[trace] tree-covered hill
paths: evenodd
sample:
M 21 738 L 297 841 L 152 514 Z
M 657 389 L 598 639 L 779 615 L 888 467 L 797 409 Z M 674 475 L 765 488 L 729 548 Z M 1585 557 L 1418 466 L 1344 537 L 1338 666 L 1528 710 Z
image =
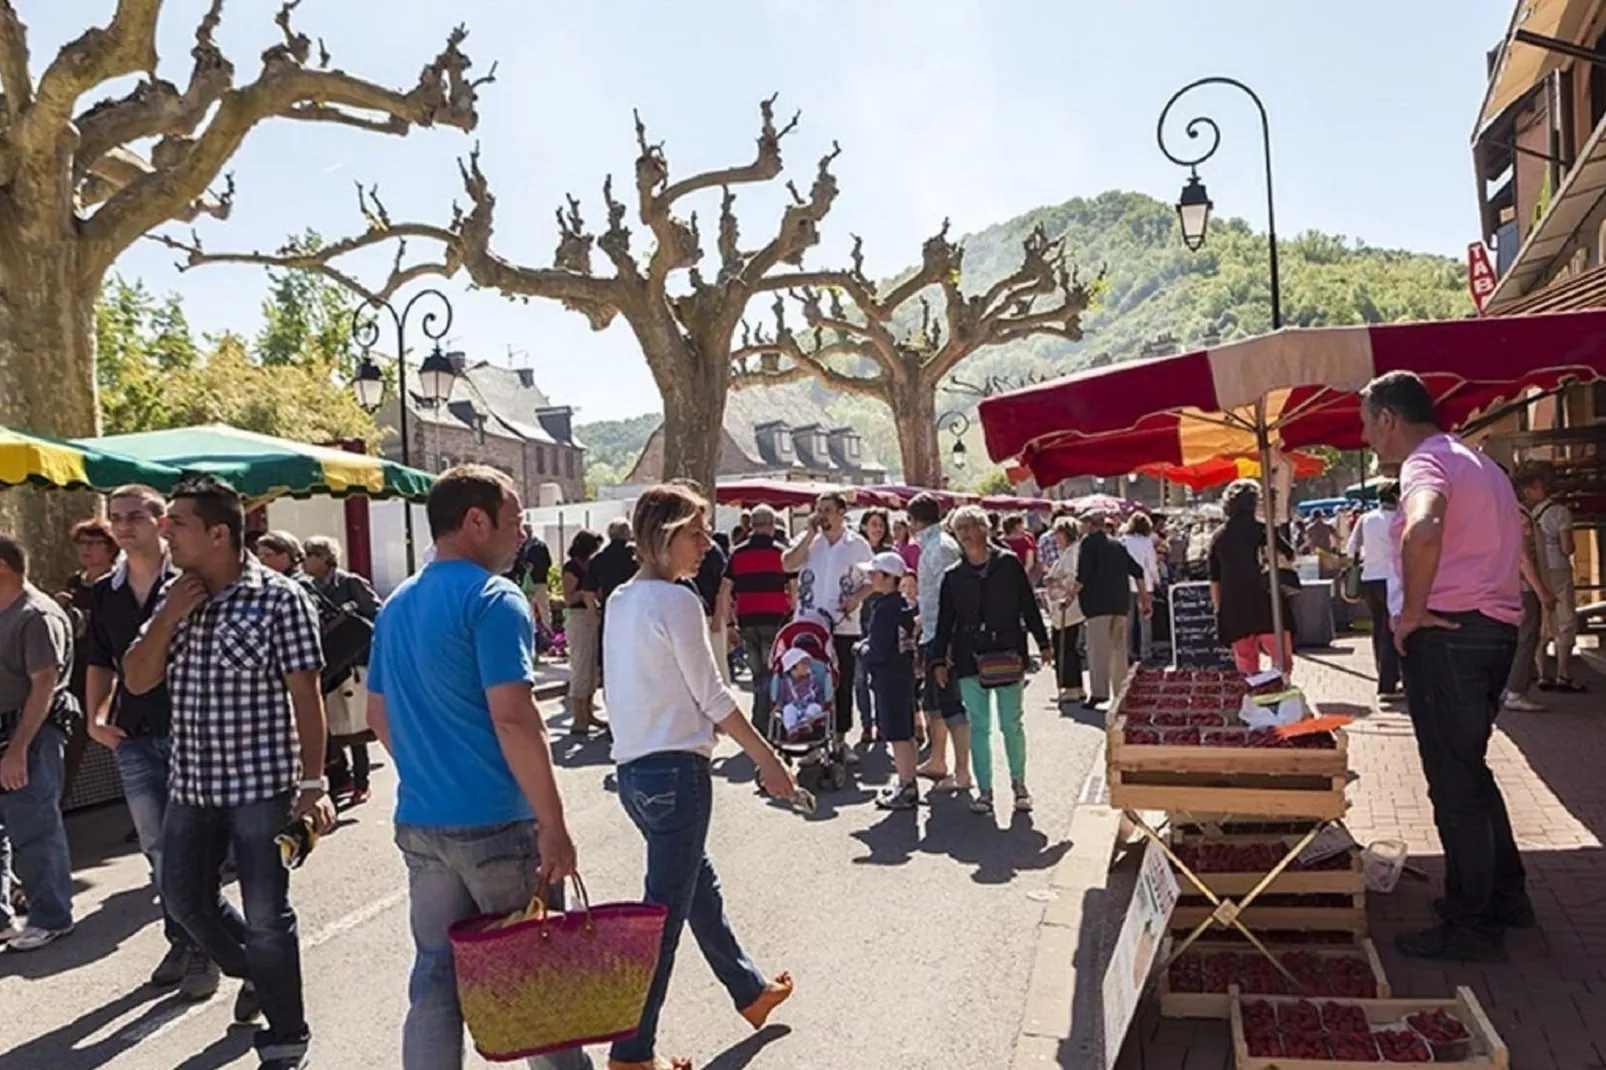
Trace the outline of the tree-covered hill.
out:
M 982 352 L 957 369 L 956 379 L 978 384 L 993 376 L 1060 375 L 1094 364 L 1136 358 L 1146 344 L 1164 335 L 1173 335 L 1184 348 L 1195 346 L 1212 331 L 1224 341 L 1271 330 L 1266 238 L 1240 219 L 1212 219 L 1205 247 L 1193 253 L 1182 244 L 1174 207 L 1140 193 L 1110 191 L 1040 208 L 963 238 L 965 253 L 961 286 L 968 295 L 982 290 L 1017 267 L 1022 240 L 1039 223 L 1052 238 L 1065 237 L 1068 253 L 1086 280 L 1104 273 L 1095 305 L 1083 316 L 1084 341 L 1075 344 L 1051 337 L 1028 338 Z M 1449 257 L 1374 247 L 1344 237 L 1310 232 L 1280 240 L 1284 320 L 1291 327 L 1459 318 L 1472 312 L 1463 264 Z M 607 464 L 622 476 L 659 418 L 652 415 L 638 418 L 580 429 L 592 451 L 592 462 Z M 815 387 L 834 416 L 861 429 L 874 456 L 895 460 L 898 452 L 893 426 L 878 403 L 830 394 Z M 973 412 L 976 399 L 959 390 L 939 400 L 939 408 Z M 979 435 L 973 428 L 969 441 L 973 460 L 983 460 Z

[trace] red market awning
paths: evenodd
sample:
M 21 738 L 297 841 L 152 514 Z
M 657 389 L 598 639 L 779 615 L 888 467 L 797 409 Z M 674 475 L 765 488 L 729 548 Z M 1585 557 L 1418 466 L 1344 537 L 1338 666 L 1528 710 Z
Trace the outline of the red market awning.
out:
M 1052 382 L 983 400 L 978 407 L 989 453 L 995 461 L 1021 460 L 1044 486 L 1075 475 L 1118 475 L 1155 462 L 1188 466 L 1218 457 L 1257 453 L 1261 428 L 1272 445 L 1286 449 L 1321 444 L 1342 448 L 1361 447 L 1358 390 L 1377 375 L 1400 369 L 1421 375 L 1437 401 L 1442 425 L 1457 425 L 1531 389 L 1550 390 L 1569 379 L 1589 381 L 1606 376 L 1606 311 L 1551 315 L 1318 329 L 1289 329 L 1211 349 L 1090 370 Z
M 1001 495 L 990 495 L 981 497 L 979 504 L 985 509 L 1002 512 L 1048 511 L 1053 509 L 1057 503 L 1047 499 Z
M 898 501 L 874 488 L 816 482 L 798 482 L 756 479 L 738 480 L 715 484 L 717 504 L 735 507 L 750 507 L 762 504 L 778 509 L 794 509 L 811 507 L 823 493 L 841 493 L 851 505 L 864 506 L 900 507 Z
M 977 495 L 949 490 L 937 490 L 904 485 L 889 485 L 872 485 L 858 489 L 881 499 L 880 503 L 889 508 L 906 508 L 910 501 L 920 494 L 929 494 L 936 498 L 940 506 L 945 512 L 960 505 L 974 503 L 979 500 Z
M 1240 478 L 1257 479 L 1261 471 L 1258 459 L 1246 456 L 1234 457 L 1219 457 L 1191 465 L 1151 464 L 1140 467 L 1136 473 L 1186 486 L 1196 491 L 1224 484 Z M 1294 478 L 1312 478 L 1322 475 L 1327 469 L 1327 461 L 1320 456 L 1295 451 L 1290 457 L 1294 462 Z

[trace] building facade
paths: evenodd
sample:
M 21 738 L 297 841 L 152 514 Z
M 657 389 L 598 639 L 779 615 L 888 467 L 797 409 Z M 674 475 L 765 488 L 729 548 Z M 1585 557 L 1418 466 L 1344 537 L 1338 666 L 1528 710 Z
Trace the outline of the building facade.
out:
M 1487 317 L 1606 308 L 1606 101 L 1606 5 L 1596 0 L 1519 0 L 1506 35 L 1488 57 L 1489 83 L 1476 122 L 1472 145 L 1482 237 L 1492 252 L 1493 284 L 1484 296 L 1482 314 Z M 1606 384 L 1574 385 L 1519 406 L 1490 427 L 1486 450 L 1506 462 L 1532 458 L 1553 461 L 1560 474 L 1557 496 L 1572 506 L 1579 528 L 1574 561 L 1581 602 L 1599 601 L 1602 578 L 1600 531 L 1606 524 Z
M 821 482 L 865 486 L 887 482 L 887 468 L 870 455 L 857 428 L 837 424 L 812 396 L 806 383 L 775 387 L 754 387 L 730 392 L 723 420 L 723 439 L 716 479 L 756 478 Z M 661 426 L 649 439 L 625 483 L 632 487 L 649 485 L 663 479 L 663 432 Z
M 585 447 L 573 434 L 573 408 L 553 404 L 535 382 L 530 369 L 505 368 L 485 362 L 470 363 L 463 353 L 446 354 L 457 372 L 449 398 L 438 404 L 420 394 L 415 368 L 409 378 L 408 406 L 409 440 L 407 453 L 414 467 L 437 473 L 459 463 L 483 463 L 499 469 L 513 477 L 527 506 L 552 505 L 585 500 Z M 376 420 L 386 432 L 381 452 L 389 459 L 402 461 L 400 412 L 394 397 L 381 407 Z

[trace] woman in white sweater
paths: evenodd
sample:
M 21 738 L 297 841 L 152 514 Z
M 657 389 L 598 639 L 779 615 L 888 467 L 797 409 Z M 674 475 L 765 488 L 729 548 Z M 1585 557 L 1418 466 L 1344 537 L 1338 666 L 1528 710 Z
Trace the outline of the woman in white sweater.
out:
M 604 633 L 604 685 L 618 775 L 618 798 L 647 843 L 646 900 L 669 908 L 660 957 L 637 1035 L 612 1045 L 609 1070 L 669 1070 L 690 1065 L 657 1057 L 655 1050 L 658 1022 L 683 927 L 689 922 L 702 954 L 744 1018 L 757 1030 L 793 989 L 787 973 L 769 982 L 740 947 L 726 917 L 720 884 L 705 848 L 713 804 L 710 759 L 718 733 L 728 735 L 756 762 L 760 783 L 770 795 L 788 799 L 797 793 L 791 774 L 753 728 L 719 675 L 700 596 L 682 582 L 695 575 L 711 543 L 706 524 L 707 503 L 683 485 L 660 485 L 639 497 L 632 522 L 640 572 L 613 592 L 607 605 L 608 625 Z

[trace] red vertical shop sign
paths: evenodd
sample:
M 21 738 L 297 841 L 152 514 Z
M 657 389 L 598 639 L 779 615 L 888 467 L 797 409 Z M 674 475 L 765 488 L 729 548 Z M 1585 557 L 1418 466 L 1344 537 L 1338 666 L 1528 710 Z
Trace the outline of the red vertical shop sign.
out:
M 1497 279 L 1490 263 L 1487 250 L 1482 242 L 1473 242 L 1468 247 L 1468 287 L 1477 310 L 1481 316 L 1486 303 L 1496 286 Z

